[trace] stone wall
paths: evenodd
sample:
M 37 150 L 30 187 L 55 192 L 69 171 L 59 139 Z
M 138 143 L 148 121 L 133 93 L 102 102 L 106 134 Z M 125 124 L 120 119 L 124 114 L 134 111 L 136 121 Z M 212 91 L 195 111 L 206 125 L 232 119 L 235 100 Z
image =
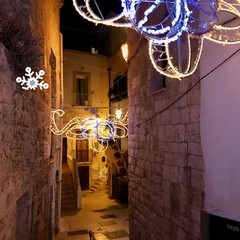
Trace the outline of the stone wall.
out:
M 41 1 L 7 1 L 1 0 L 0 5 L 9 7 L 9 22 L 13 21 L 13 27 L 17 21 L 21 23 L 19 31 L 30 38 L 18 39 L 8 35 L 13 29 L 8 30 L 5 37 L 12 38 L 11 46 L 24 46 L 19 48 L 23 50 L 18 52 L 17 59 L 2 34 L 6 33 L 1 27 L 0 34 L 0 123 L 0 167 L 1 171 L 0 178 L 0 239 L 5 240 L 38 240 L 53 239 L 54 231 L 58 229 L 59 213 L 59 201 L 60 147 L 60 138 L 51 137 L 50 126 L 51 96 L 54 92 L 55 104 L 59 106 L 61 89 L 60 82 L 60 52 L 59 15 L 60 1 Z M 16 81 L 16 77 L 23 76 L 25 67 L 32 67 L 34 71 L 45 70 L 44 80 L 51 86 L 46 90 L 23 90 Z M 32 52 L 33 56 L 28 55 L 32 47 L 36 47 L 35 42 L 38 41 L 38 52 Z M 56 58 L 55 67 L 51 57 L 53 51 Z M 28 61 L 36 55 L 37 62 Z M 16 61 L 22 58 L 26 57 L 25 61 Z M 29 64 L 24 67 L 24 63 Z
M 198 79 L 197 71 L 192 77 L 179 81 L 176 79 L 167 79 L 166 84 L 166 88 L 154 93 L 150 92 L 150 88 L 152 79 L 157 74 L 152 74 L 153 70 L 148 55 L 148 45 L 146 40 L 142 40 L 141 36 L 131 30 L 128 35 L 128 40 L 130 55 L 129 82 L 129 170 L 130 232 L 130 240 L 199 240 L 201 237 L 200 227 L 201 217 L 201 209 L 203 206 L 203 189 L 204 185 L 203 176 L 203 161 L 200 143 L 200 126 L 199 122 L 200 110 L 200 89 L 198 84 L 191 91 L 186 92 L 188 88 L 194 84 Z

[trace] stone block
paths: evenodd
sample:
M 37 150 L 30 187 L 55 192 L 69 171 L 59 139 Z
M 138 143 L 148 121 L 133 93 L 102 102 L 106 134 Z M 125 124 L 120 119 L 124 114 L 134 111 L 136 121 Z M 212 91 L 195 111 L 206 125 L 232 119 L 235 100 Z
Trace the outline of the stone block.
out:
M 191 91 L 190 90 L 187 94 L 188 105 L 200 105 L 200 93 L 199 86 L 194 87 Z
M 189 123 L 190 121 L 190 111 L 189 107 L 186 107 L 182 108 L 179 110 L 180 114 L 180 123 L 185 124 Z
M 164 156 L 164 164 L 173 166 L 184 167 L 187 165 L 187 158 L 186 154 L 176 153 L 165 153 Z
M 175 125 L 175 142 L 185 142 L 186 140 L 186 128 L 184 124 L 178 124 L 180 125 Z
M 204 183 L 203 185 L 203 180 L 201 177 L 200 179 L 195 177 L 191 177 L 191 186 L 196 189 L 203 189 Z
M 177 107 L 180 108 L 184 108 L 188 106 L 187 95 L 185 95 L 181 97 L 176 104 Z
M 159 139 L 163 139 L 165 134 L 164 135 L 165 129 L 165 127 L 163 126 L 159 126 L 157 127 L 158 137 Z
M 164 125 L 171 124 L 172 121 L 171 116 L 171 111 L 169 110 L 164 111 L 161 115 L 161 124 Z
M 180 142 L 182 143 L 177 143 L 177 153 L 188 153 L 188 146 L 186 142 Z
M 169 179 L 163 179 L 161 183 L 162 192 L 163 191 L 167 193 L 170 193 L 170 187 L 171 185 Z
M 189 154 L 201 156 L 202 154 L 201 145 L 198 143 L 188 143 L 188 152 Z
M 195 222 L 193 222 L 192 225 L 192 231 L 191 232 L 194 237 L 196 237 L 196 239 L 201 239 L 201 231 L 200 224 Z
M 203 161 L 202 157 L 194 155 L 189 155 L 188 158 L 188 166 L 189 166 L 194 169 L 201 171 L 203 171 Z
M 172 110 L 171 111 L 172 123 L 173 125 L 178 124 L 181 122 L 180 114 L 180 110 L 178 109 L 174 109 Z
M 175 130 L 174 126 L 170 125 L 166 125 L 168 126 L 165 126 L 164 135 L 164 141 L 170 142 L 174 142 L 175 134 Z
M 161 99 L 159 100 L 154 102 L 154 112 L 157 113 L 158 113 L 163 110 L 166 106 L 166 99 Z
M 196 223 L 200 223 L 201 221 L 201 210 L 200 208 L 193 205 L 192 205 L 190 209 L 191 215 L 191 219 Z
M 190 122 L 192 123 L 196 123 L 200 122 L 200 109 L 199 105 L 194 105 L 190 106 Z
M 163 174 L 162 172 L 163 178 L 163 180 L 169 180 L 170 178 L 170 166 L 166 165 L 163 165 L 162 167 L 163 171 L 162 169 Z
M 186 127 L 186 131 L 187 141 L 193 143 L 200 143 L 200 127 L 199 123 L 193 123 L 191 124 L 187 124 Z
M 178 239 L 179 239 L 183 240 L 186 239 L 186 233 L 182 228 L 178 227 L 177 232 Z
M 179 92 L 181 93 L 185 93 L 188 89 L 190 86 L 190 82 L 189 78 L 185 78 L 185 79 L 182 80 L 184 81 L 180 81 L 179 86 Z
M 179 183 L 180 182 L 179 169 L 178 167 L 170 167 L 170 181 L 173 183 Z

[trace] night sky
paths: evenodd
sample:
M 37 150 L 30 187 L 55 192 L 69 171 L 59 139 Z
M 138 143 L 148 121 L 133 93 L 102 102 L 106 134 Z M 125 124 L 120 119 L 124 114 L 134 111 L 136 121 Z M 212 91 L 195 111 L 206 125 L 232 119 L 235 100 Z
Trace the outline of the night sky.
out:
M 99 47 L 99 32 L 98 30 L 101 25 L 96 25 L 82 18 L 75 9 L 73 5 L 72 0 L 65 0 L 63 6 L 60 11 L 61 26 L 60 30 L 63 35 L 63 45 L 65 49 L 79 50 L 80 51 L 91 52 L 91 47 L 102 50 L 100 45 Z M 96 0 L 105 18 L 111 11 L 114 12 L 121 12 L 121 2 L 118 0 Z M 96 7 L 92 6 L 93 11 L 96 11 Z M 79 6 L 82 1 L 79 0 Z

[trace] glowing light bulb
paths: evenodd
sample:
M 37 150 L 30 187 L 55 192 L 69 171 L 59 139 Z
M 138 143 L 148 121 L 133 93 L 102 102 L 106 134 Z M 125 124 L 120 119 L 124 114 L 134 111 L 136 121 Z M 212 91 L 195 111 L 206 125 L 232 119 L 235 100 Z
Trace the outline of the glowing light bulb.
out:
M 121 47 L 122 55 L 125 61 L 127 62 L 128 60 L 128 45 L 126 41 Z
M 117 109 L 115 114 L 116 114 L 117 119 L 121 119 L 122 114 L 122 110 L 121 109 Z

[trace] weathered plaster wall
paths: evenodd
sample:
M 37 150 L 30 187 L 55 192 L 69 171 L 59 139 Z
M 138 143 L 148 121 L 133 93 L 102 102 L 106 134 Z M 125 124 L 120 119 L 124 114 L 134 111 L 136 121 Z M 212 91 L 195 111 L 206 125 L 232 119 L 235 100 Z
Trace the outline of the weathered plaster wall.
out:
M 65 88 L 64 97 L 64 107 L 70 107 L 74 106 L 73 85 L 73 72 L 76 71 L 90 73 L 90 80 L 91 78 L 90 84 L 89 91 L 91 102 L 90 100 L 90 105 L 96 107 L 109 107 L 108 96 L 108 74 L 107 67 L 108 69 L 107 61 L 107 57 L 99 55 L 95 55 L 87 53 L 80 52 L 68 50 L 64 50 L 64 90 Z M 105 113 L 104 109 L 100 109 L 98 114 Z
M 202 193 L 204 189 L 203 172 L 203 161 L 200 143 L 200 89 L 198 84 L 190 91 L 186 93 L 186 91 L 192 84 L 198 80 L 198 71 L 192 77 L 179 81 L 175 79 L 167 79 L 166 88 L 155 93 L 150 93 L 151 82 L 154 75 L 151 75 L 152 68 L 148 55 L 148 48 L 146 40 L 141 41 L 142 38 L 133 31 L 129 31 L 129 35 L 128 39 L 130 54 L 130 63 L 128 79 L 129 83 L 129 186 L 130 215 L 129 217 L 130 225 L 130 240 L 199 240 L 201 237 L 200 227 L 201 217 L 201 210 L 203 206 L 203 198 Z M 172 105 L 171 104 L 182 95 L 182 97 Z
M 239 146 L 240 138 L 239 126 L 240 112 L 239 104 L 240 100 L 240 90 L 239 86 L 240 75 L 239 68 L 240 54 L 239 52 L 232 57 L 204 79 L 201 83 L 201 139 L 204 159 L 205 159 L 204 167 L 205 175 L 205 188 L 206 200 L 205 209 L 208 213 L 240 221 L 240 210 L 239 206 L 240 198 L 240 190 L 239 188 L 240 176 L 239 172 L 240 168 L 240 163 L 239 158 L 240 154 L 240 150 Z M 200 67 L 200 77 L 204 76 L 232 54 L 239 49 L 239 45 L 227 46 L 220 45 L 205 40 Z
M 0 107 L 1 111 L 0 134 L 0 167 L 1 171 L 0 178 L 0 239 L 9 240 L 19 239 L 33 240 L 40 239 L 44 240 L 49 239 L 53 239 L 54 232 L 58 227 L 59 216 L 58 215 L 59 186 L 58 179 L 60 168 L 60 139 L 51 140 L 50 123 L 51 99 L 52 93 L 55 92 L 56 106 L 60 106 L 60 50 L 59 15 L 60 1 L 25 1 L 0 1 L 1 4 L 10 4 L 11 8 L 9 13 L 17 16 L 18 21 L 24 23 L 23 31 L 32 31 L 32 35 L 39 39 L 40 47 L 39 45 L 40 53 L 35 53 L 42 55 L 38 64 L 39 69 L 32 69 L 38 71 L 43 68 L 46 73 L 44 79 L 50 86 L 49 90 L 41 91 L 38 89 L 34 91 L 24 91 L 21 87 L 15 80 L 17 76 L 21 76 L 25 73 L 13 65 L 13 57 L 8 49 L 0 42 Z M 56 59 L 55 64 L 50 62 L 51 49 L 54 54 Z M 55 81 L 54 88 L 52 90 L 52 82 Z

